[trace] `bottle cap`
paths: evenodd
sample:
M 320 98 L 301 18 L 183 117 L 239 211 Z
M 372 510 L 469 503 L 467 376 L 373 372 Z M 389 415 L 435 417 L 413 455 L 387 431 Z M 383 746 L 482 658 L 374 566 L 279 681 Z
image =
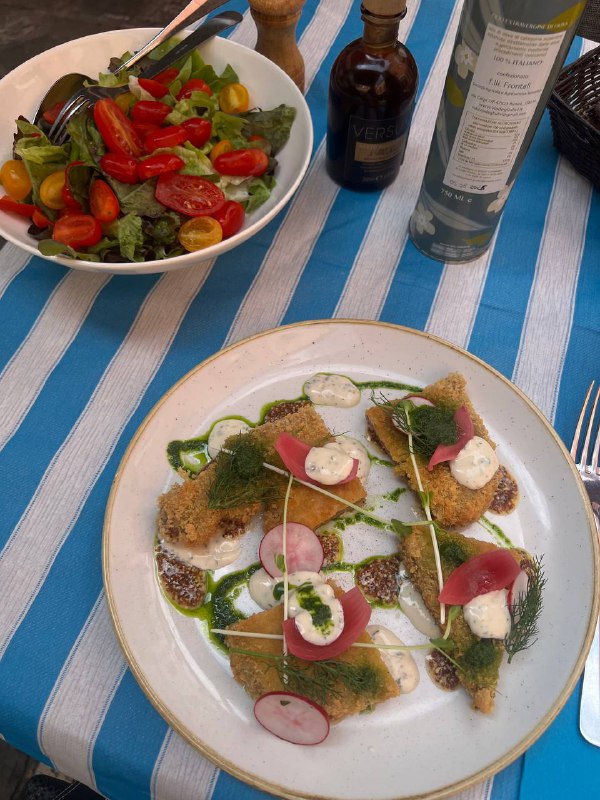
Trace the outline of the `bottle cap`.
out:
M 406 12 L 406 0 L 362 0 L 362 7 L 365 12 L 379 16 L 390 17 L 403 16 Z

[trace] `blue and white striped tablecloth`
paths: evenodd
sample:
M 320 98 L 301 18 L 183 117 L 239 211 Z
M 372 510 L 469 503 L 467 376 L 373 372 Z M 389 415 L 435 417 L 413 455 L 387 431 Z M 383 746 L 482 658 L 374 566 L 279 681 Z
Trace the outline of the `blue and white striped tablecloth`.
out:
M 553 150 L 548 118 L 544 118 L 507 206 L 491 251 L 468 266 L 445 266 L 424 258 L 407 240 L 407 223 L 416 199 L 460 10 L 451 0 L 411 0 L 401 31 L 420 65 L 420 93 L 405 162 L 398 180 L 381 194 L 360 195 L 337 188 L 323 168 L 328 75 L 335 55 L 362 30 L 358 3 L 350 0 L 308 0 L 298 28 L 316 137 L 312 162 L 301 188 L 285 212 L 243 246 L 214 261 L 164 276 L 112 277 L 69 271 L 5 245 L 0 254 L 0 732 L 10 743 L 91 786 L 113 800 L 247 800 L 265 796 L 214 768 L 172 732 L 150 705 L 126 667 L 112 630 L 103 596 L 100 553 L 103 512 L 116 468 L 137 426 L 160 396 L 189 369 L 224 345 L 277 324 L 327 317 L 379 318 L 435 333 L 469 349 L 515 381 L 539 406 L 566 440 L 570 439 L 584 390 L 600 373 L 600 195 Z M 600 796 L 600 753 L 578 735 L 579 688 L 546 734 L 525 755 L 497 777 L 461 795 L 462 800 L 528 800 Z M 247 16 L 232 37 L 250 46 L 254 41 L 253 22 Z M 575 57 L 585 45 L 578 39 L 570 56 Z

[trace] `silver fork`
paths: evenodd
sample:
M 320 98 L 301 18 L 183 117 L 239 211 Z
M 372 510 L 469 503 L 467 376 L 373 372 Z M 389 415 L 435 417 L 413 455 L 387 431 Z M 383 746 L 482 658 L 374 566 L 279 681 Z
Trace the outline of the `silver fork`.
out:
M 56 145 L 62 145 L 67 139 L 67 124 L 75 116 L 91 106 L 99 99 L 107 97 L 113 98 L 128 90 L 128 85 L 116 87 L 103 87 L 96 85 L 82 86 L 65 102 L 48 133 L 48 138 Z M 144 70 L 143 77 L 151 78 L 203 41 L 241 20 L 241 16 L 235 12 L 214 17 L 199 28 L 159 61 Z M 228 0 L 191 0 L 177 16 L 145 45 L 115 70 L 113 74 L 118 77 L 121 73 L 130 68 L 157 46 L 182 27 L 187 19 L 203 6 L 203 16 L 224 4 Z
M 593 381 L 587 392 L 576 428 L 570 453 L 575 462 L 591 501 L 597 529 L 600 535 L 600 475 L 599 462 L 600 440 L 600 426 L 597 433 L 590 461 L 588 462 L 589 447 L 592 440 L 596 413 L 600 396 L 600 385 L 596 393 L 587 426 L 583 448 L 579 462 L 577 460 L 577 451 L 589 401 L 593 393 L 594 383 Z M 599 624 L 597 623 L 594 639 L 585 666 L 580 712 L 580 730 L 583 737 L 593 745 L 600 747 L 600 637 Z

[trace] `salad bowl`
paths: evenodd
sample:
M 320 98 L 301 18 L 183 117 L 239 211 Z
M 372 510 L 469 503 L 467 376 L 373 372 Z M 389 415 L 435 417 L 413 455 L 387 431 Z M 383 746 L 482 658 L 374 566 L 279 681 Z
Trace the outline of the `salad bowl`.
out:
M 276 184 L 267 200 L 247 216 L 240 231 L 215 245 L 197 251 L 159 260 L 111 263 L 72 259 L 64 255 L 45 256 L 39 252 L 36 241 L 28 234 L 29 220 L 7 213 L 0 213 L 0 235 L 33 255 L 52 260 L 74 269 L 115 274 L 148 274 L 185 268 L 216 257 L 249 239 L 279 213 L 295 192 L 307 168 L 312 151 L 313 135 L 310 113 L 304 97 L 289 77 L 277 66 L 256 52 L 228 39 L 216 37 L 198 48 L 203 60 L 219 73 L 230 63 L 250 92 L 250 108 L 270 109 L 282 104 L 296 108 L 296 115 L 289 139 L 277 156 Z M 0 118 L 0 163 L 12 157 L 11 149 L 16 128 L 15 120 L 21 116 L 32 121 L 41 100 L 52 83 L 67 72 L 80 72 L 94 76 L 107 70 L 111 57 L 139 48 L 156 33 L 156 29 L 141 28 L 106 32 L 85 37 L 65 43 L 42 53 L 19 66 L 0 81 L 0 106 L 11 111 Z

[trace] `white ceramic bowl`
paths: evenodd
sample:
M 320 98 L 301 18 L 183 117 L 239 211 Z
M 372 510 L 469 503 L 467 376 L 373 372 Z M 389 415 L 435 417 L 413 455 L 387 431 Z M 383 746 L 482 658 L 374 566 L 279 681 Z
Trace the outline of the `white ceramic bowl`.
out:
M 227 39 L 217 37 L 199 47 L 203 58 L 219 72 L 229 63 L 235 68 L 242 82 L 249 87 L 252 105 L 268 109 L 283 103 L 295 107 L 297 112 L 289 140 L 278 155 L 277 184 L 268 201 L 247 217 L 243 228 L 231 238 L 204 250 L 167 259 L 138 263 L 106 264 L 55 257 L 50 258 L 74 269 L 120 274 L 142 274 L 168 271 L 184 268 L 215 257 L 241 244 L 261 229 L 283 208 L 298 186 L 307 168 L 312 150 L 313 134 L 310 113 L 303 96 L 290 78 L 278 66 L 254 51 Z M 0 164 L 10 157 L 16 119 L 20 114 L 31 120 L 48 88 L 61 76 L 70 72 L 80 72 L 94 77 L 101 71 L 106 71 L 109 59 L 128 50 L 135 51 L 151 38 L 158 30 L 141 28 L 107 32 L 81 38 L 55 47 L 29 60 L 0 80 L 0 107 L 3 111 L 0 121 Z M 37 242 L 27 235 L 29 221 L 0 212 L 0 235 L 33 254 L 42 257 L 37 248 Z

